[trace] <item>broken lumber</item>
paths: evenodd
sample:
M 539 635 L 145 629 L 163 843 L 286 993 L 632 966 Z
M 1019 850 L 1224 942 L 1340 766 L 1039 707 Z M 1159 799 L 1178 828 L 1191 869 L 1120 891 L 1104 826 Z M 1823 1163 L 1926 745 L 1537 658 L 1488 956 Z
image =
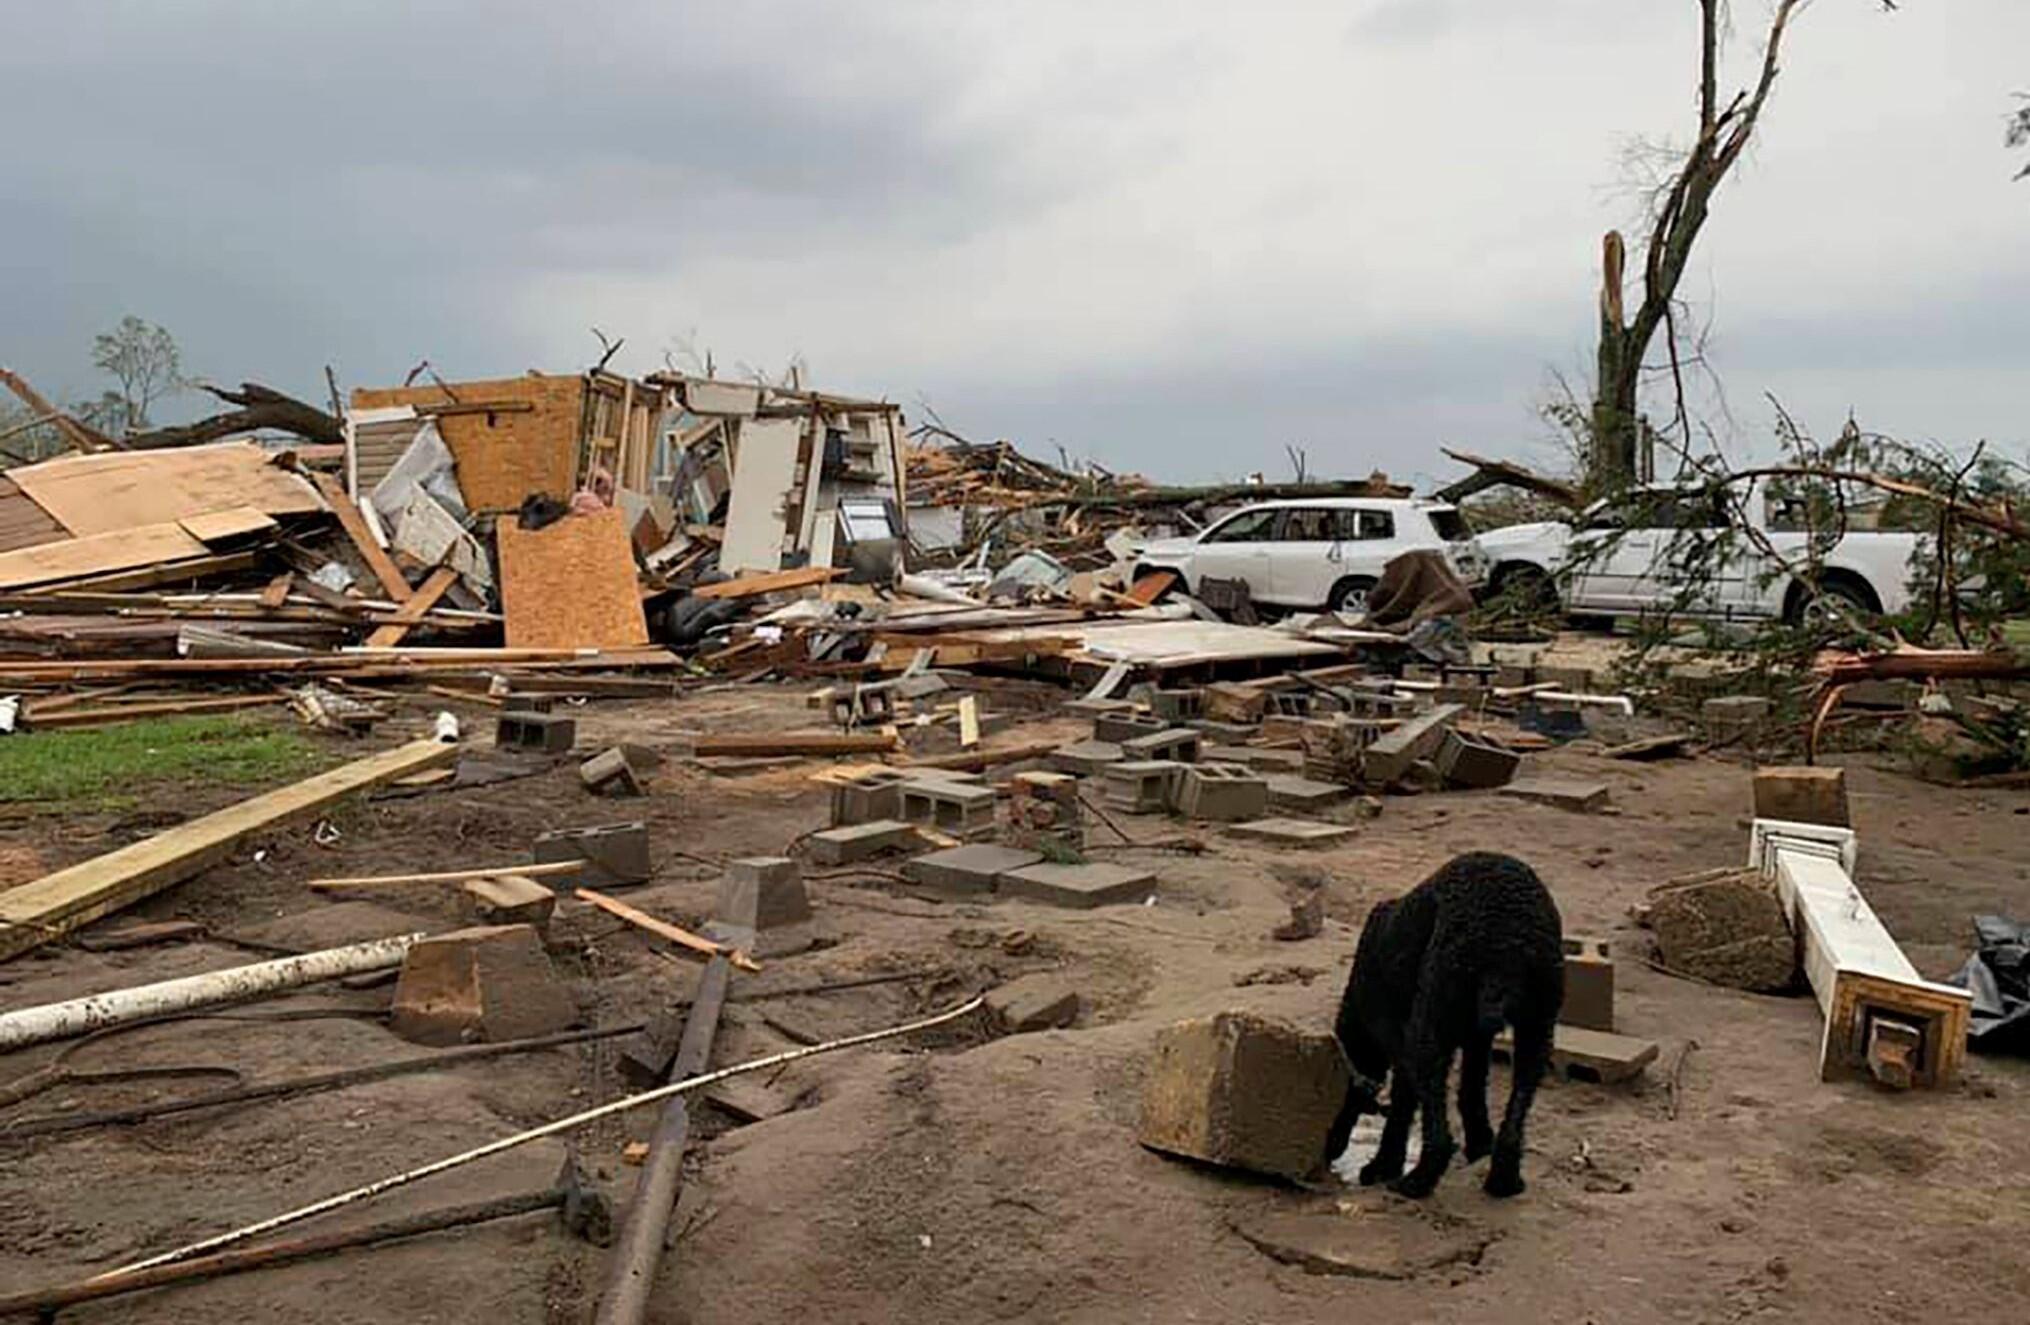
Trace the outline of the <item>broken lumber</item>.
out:
M 825 584 L 845 572 L 829 567 L 806 567 L 795 569 L 754 575 L 702 586 L 693 591 L 692 596 L 703 599 L 742 599 L 779 591 L 791 590 Z
M 107 1027 L 298 987 L 347 975 L 399 966 L 410 945 L 424 936 L 419 932 L 96 994 L 0 1014 L 0 1053 L 55 1039 L 67 1038 Z
M 0 960 L 10 958 L 189 878 L 225 858 L 235 844 L 250 833 L 273 828 L 352 794 L 457 759 L 458 746 L 428 738 L 395 747 L 263 794 L 0 894 Z
M 449 566 L 438 566 L 413 592 L 408 600 L 400 604 L 393 618 L 376 629 L 365 642 L 368 647 L 391 647 L 400 643 L 407 633 L 443 596 L 459 579 L 458 571 Z
M 200 713 L 237 711 L 287 702 L 287 695 L 232 696 L 133 703 L 109 707 L 86 708 L 68 707 L 56 712 L 41 712 L 32 704 L 25 716 L 24 726 L 29 730 L 40 731 L 105 725 L 148 718 L 181 716 Z
M 746 953 L 703 937 L 652 916 L 616 899 L 591 889 L 579 888 L 573 891 L 575 896 L 637 927 L 684 947 L 710 957 L 726 956 L 739 969 L 752 972 L 762 969 Z
M 901 747 L 897 736 L 880 733 L 843 734 L 830 732 L 792 732 L 746 736 L 698 736 L 688 743 L 691 756 L 822 756 L 894 752 Z
M 514 864 L 443 871 L 369 876 L 327 877 L 310 880 L 305 886 L 317 891 L 397 885 L 440 883 L 462 883 L 477 879 L 516 876 L 527 878 L 573 875 L 584 872 L 591 862 L 581 859 L 534 864 Z
M 393 559 L 374 537 L 358 507 L 334 478 L 315 472 L 310 476 L 363 561 L 396 603 L 406 603 L 414 592 Z

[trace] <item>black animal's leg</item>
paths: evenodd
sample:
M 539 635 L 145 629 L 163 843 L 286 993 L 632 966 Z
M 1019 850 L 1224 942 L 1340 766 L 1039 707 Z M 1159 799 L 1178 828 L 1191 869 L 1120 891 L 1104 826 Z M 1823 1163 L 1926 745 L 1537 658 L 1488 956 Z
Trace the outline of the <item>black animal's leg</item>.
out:
M 1393 1181 L 1401 1175 L 1404 1168 L 1409 1130 L 1418 1104 L 1418 1094 L 1412 1078 L 1399 1066 L 1393 1073 L 1383 1131 L 1375 1154 L 1359 1172 L 1359 1182 L 1364 1186 Z
M 1493 1147 L 1494 1137 L 1487 1110 L 1487 1084 L 1492 1035 L 1476 1031 L 1467 1039 L 1462 1051 L 1458 1106 L 1462 1124 L 1464 1159 L 1470 1164 L 1486 1156 Z
M 1550 1054 L 1554 1026 L 1547 1018 L 1514 1026 L 1513 1080 L 1502 1125 L 1494 1143 L 1493 1157 L 1484 1187 L 1489 1196 L 1508 1197 L 1523 1193 L 1526 1185 L 1521 1172 L 1525 1120 Z
M 1444 1040 L 1436 1009 L 1421 995 L 1410 1027 L 1409 1048 L 1412 1077 L 1416 1087 L 1416 1104 L 1422 1114 L 1422 1145 L 1417 1165 L 1392 1185 L 1400 1195 L 1420 1199 L 1432 1191 L 1450 1163 L 1456 1148 L 1447 1122 L 1446 1097 L 1453 1048 Z
M 1344 1102 L 1329 1131 L 1319 1165 L 1321 1169 L 1329 1170 L 1344 1152 L 1349 1142 L 1351 1133 L 1361 1114 L 1361 1090 L 1357 1087 L 1349 1085 Z

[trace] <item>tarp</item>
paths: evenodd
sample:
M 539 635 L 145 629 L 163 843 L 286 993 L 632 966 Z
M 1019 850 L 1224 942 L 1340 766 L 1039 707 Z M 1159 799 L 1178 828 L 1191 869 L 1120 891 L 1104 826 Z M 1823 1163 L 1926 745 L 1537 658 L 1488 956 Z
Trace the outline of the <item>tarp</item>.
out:
M 1969 1025 L 1969 1046 L 1983 1052 L 2030 1053 L 2030 926 L 2004 916 L 1985 915 L 1974 918 L 1978 950 L 1960 970 L 1943 982 L 1970 990 L 1973 1001 Z

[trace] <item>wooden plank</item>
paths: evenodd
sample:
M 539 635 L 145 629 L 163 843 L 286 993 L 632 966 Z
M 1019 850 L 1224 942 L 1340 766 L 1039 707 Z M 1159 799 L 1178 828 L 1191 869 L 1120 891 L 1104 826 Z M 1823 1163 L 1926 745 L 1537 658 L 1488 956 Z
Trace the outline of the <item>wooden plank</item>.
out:
M 249 506 L 273 516 L 321 513 L 325 505 L 301 477 L 276 465 L 262 447 L 246 442 L 224 442 L 187 448 L 106 453 L 65 457 L 9 470 L 9 477 L 73 535 L 83 537 L 166 523 L 230 508 Z
M 65 540 L 71 537 L 68 531 L 38 505 L 10 479 L 0 476 L 0 553 Z
M 893 735 L 878 733 L 844 734 L 832 732 L 785 732 L 749 735 L 697 736 L 690 744 L 690 753 L 695 756 L 821 756 L 891 752 L 900 749 L 900 741 Z
M 631 541 L 621 512 L 610 507 L 594 513 L 572 514 L 538 530 L 523 529 L 515 519 L 502 519 L 495 527 L 506 644 L 511 648 L 607 648 L 646 645 L 649 637 L 639 594 Z
M 400 643 L 414 623 L 431 610 L 458 579 L 458 572 L 450 566 L 440 566 L 431 572 L 407 601 L 400 605 L 393 619 L 376 629 L 365 641 L 368 647 L 391 647 Z
M 251 569 L 259 564 L 262 554 L 255 549 L 219 555 L 196 557 L 123 571 L 92 576 L 27 590 L 30 594 L 50 594 L 75 590 L 111 592 L 161 585 L 184 583 Z
M 0 589 L 16 589 L 204 556 L 206 547 L 173 522 L 128 529 L 0 553 Z
M 250 695 L 121 704 L 117 706 L 92 708 L 68 707 L 55 713 L 30 706 L 25 725 L 32 731 L 102 726 L 143 719 L 204 713 L 237 711 L 288 702 L 286 695 Z
M 237 506 L 182 518 L 176 522 L 194 538 L 206 543 L 219 542 L 274 530 L 278 524 L 271 516 L 253 506 Z
M 320 474 L 315 476 L 315 481 L 341 526 L 367 566 L 397 604 L 407 602 L 413 591 L 400 570 L 389 555 L 374 538 L 360 511 L 336 479 Z
M 421 770 L 453 762 L 459 754 L 458 745 L 424 739 L 395 747 L 261 795 L 0 894 L 0 959 L 15 956 L 196 875 L 227 856 L 237 842 L 251 833 L 271 829 L 358 792 Z
M 979 743 L 981 735 L 976 696 L 966 695 L 959 700 L 957 709 L 960 729 L 959 743 L 962 749 L 970 749 Z
M 1159 571 L 1136 581 L 1125 596 L 1144 606 L 1149 605 L 1178 582 L 1178 577 L 1174 571 Z
M 780 591 L 798 589 L 826 583 L 844 573 L 841 569 L 826 567 L 808 567 L 770 573 L 758 574 L 704 586 L 693 591 L 693 596 L 706 599 L 740 599 Z
M 258 600 L 261 607 L 270 610 L 280 609 L 285 605 L 295 578 L 293 572 L 285 572 L 275 577 L 262 591 Z

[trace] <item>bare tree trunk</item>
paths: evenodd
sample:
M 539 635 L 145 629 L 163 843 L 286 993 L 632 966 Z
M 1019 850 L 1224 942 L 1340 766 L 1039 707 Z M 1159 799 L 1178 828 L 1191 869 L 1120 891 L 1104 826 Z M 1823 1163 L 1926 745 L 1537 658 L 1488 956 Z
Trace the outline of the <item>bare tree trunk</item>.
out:
M 292 433 L 311 442 L 338 444 L 345 440 L 340 419 L 258 383 L 243 383 L 237 392 L 205 384 L 202 388 L 220 399 L 241 408 L 179 426 L 163 428 L 128 436 L 124 444 L 135 449 L 155 449 L 195 445 L 265 428 Z

